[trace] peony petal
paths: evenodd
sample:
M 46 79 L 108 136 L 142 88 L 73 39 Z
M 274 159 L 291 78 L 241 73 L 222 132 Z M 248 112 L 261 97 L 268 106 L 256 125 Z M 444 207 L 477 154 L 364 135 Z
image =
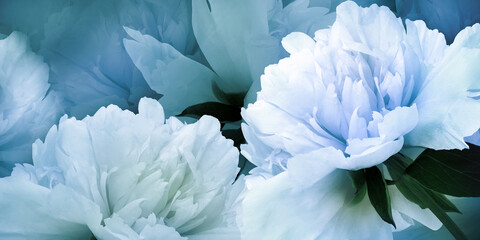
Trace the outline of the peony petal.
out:
M 317 239 L 322 232 L 326 230 L 326 225 L 343 205 L 346 193 L 345 189 L 350 183 L 344 171 L 336 171 L 310 187 L 298 189 L 292 182 L 287 173 L 282 173 L 256 186 L 246 195 L 243 206 L 243 233 L 242 238 L 249 240 L 269 238 L 267 239 Z
M 396 55 L 396 49 L 401 41 L 404 37 L 405 31 L 401 19 L 395 17 L 395 15 L 385 6 L 378 7 L 377 5 L 373 5 L 368 8 L 360 8 L 354 1 L 347 1 L 337 7 L 337 18 L 331 29 L 331 37 L 330 44 L 336 45 L 339 44 L 343 49 L 352 50 L 374 55 L 383 58 L 387 57 L 392 58 Z
M 385 140 L 390 141 L 395 140 L 405 135 L 415 128 L 419 120 L 417 109 L 416 105 L 414 104 L 410 107 L 398 107 L 393 110 L 385 115 L 382 122 L 378 123 L 378 130 L 380 137 L 384 138 Z
M 336 215 L 324 226 L 325 230 L 317 239 L 335 240 L 336 239 L 354 239 L 363 240 L 376 239 L 389 240 L 393 239 L 391 231 L 392 227 L 381 219 L 371 204 L 367 195 L 363 200 L 363 201 L 353 206 L 346 206 L 336 213 Z
M 163 125 L 165 122 L 165 116 L 164 111 L 162 106 L 159 102 L 149 98 L 143 97 L 145 98 L 140 99 L 138 112 L 139 110 L 139 115 L 141 115 L 148 119 L 151 119 L 158 123 L 160 124 L 158 125 Z
M 406 199 L 400 191 L 394 186 L 390 186 L 388 189 L 390 196 L 392 209 L 394 209 L 399 212 L 415 220 L 433 230 L 438 230 L 442 226 L 442 222 L 428 209 L 422 209 L 416 204 Z
M 299 32 L 293 32 L 288 35 L 282 39 L 282 45 L 288 53 L 293 54 L 302 51 L 303 49 L 312 50 L 314 49 L 315 43 L 313 39 L 307 35 L 303 33 Z
M 479 96 L 477 92 L 480 87 L 478 77 L 480 74 L 480 69 L 474 64 L 480 60 L 480 49 L 461 48 L 454 52 L 447 48 L 447 53 L 441 63 L 433 69 L 428 76 L 424 85 L 420 91 L 418 96 L 414 101 L 417 105 L 419 116 L 419 122 L 417 127 L 406 136 L 406 145 L 419 146 L 436 149 L 462 149 L 467 147 L 464 138 L 471 135 L 480 128 L 480 102 L 473 97 Z M 480 23 L 477 27 L 478 31 L 472 31 L 471 34 L 480 35 Z
M 336 169 L 335 165 L 331 163 L 337 161 L 335 160 L 344 158 L 342 151 L 331 147 L 326 147 L 309 153 L 303 154 L 298 154 L 289 159 L 287 167 L 288 169 L 288 173 L 291 179 L 296 182 L 299 186 L 307 188 L 319 181 L 320 181 L 331 173 Z
M 23 239 L 27 240 L 32 239 L 46 240 L 55 239 L 87 239 L 92 235 L 86 224 L 86 219 L 90 217 L 91 224 L 95 223 L 100 224 L 100 216 L 98 210 L 81 208 L 77 203 L 84 201 L 82 198 L 76 199 L 69 195 L 67 199 L 57 191 L 51 192 L 47 188 L 25 181 L 19 181 L 14 178 L 4 178 L 0 180 L 0 192 L 3 197 L 0 200 L 0 206 L 3 210 L 0 220 L 0 235 L 9 239 Z M 82 212 L 78 216 L 73 212 Z M 56 201 L 63 197 L 63 201 Z M 71 201 L 65 202 L 66 199 Z M 52 205 L 56 206 L 53 209 Z

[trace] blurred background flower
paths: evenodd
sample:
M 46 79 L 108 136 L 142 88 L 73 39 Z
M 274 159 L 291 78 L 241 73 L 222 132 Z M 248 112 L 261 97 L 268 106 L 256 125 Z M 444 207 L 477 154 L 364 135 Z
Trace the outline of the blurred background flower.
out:
M 50 84 L 48 83 L 49 69 L 48 65 L 44 63 L 42 57 L 37 55 L 32 52 L 26 35 L 18 32 L 14 32 L 0 41 L 0 177 L 9 175 L 15 163 L 32 163 L 32 143 L 38 138 L 43 138 L 51 126 L 57 122 L 61 112 L 61 100 L 55 92 L 50 90 Z
M 29 0 L 19 1 L 0 1 L 0 31 L 7 34 L 11 31 L 18 30 L 26 32 L 32 39 L 34 50 L 45 57 L 45 61 L 51 66 L 50 82 L 55 90 L 65 98 L 66 106 L 66 112 L 72 116 L 81 117 L 92 114 L 101 106 L 115 104 L 122 108 L 135 110 L 139 99 L 144 96 L 161 97 L 151 90 L 128 56 L 123 47 L 122 40 L 127 36 L 123 27 L 128 26 L 161 39 L 175 47 L 186 54 L 200 55 L 191 28 L 191 1 L 185 1 L 114 0 L 96 1 L 50 1 L 42 3 Z

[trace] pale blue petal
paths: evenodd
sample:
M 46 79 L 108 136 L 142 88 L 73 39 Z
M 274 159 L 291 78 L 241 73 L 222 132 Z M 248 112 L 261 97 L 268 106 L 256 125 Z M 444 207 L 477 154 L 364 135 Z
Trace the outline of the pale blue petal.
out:
M 333 162 L 337 161 L 336 160 L 344 158 L 344 154 L 340 150 L 330 147 L 326 147 L 315 151 L 304 154 L 298 154 L 294 156 L 288 160 L 288 173 L 292 180 L 296 182 L 297 186 L 307 188 L 319 181 L 320 181 L 326 176 L 333 172 L 336 168 Z
M 293 32 L 288 35 L 282 39 L 281 43 L 284 48 L 288 53 L 292 54 L 298 52 L 299 52 L 305 48 L 309 50 L 314 48 L 315 44 L 314 40 L 306 34 L 301 32 Z
M 401 19 L 396 18 L 394 14 L 386 7 L 380 7 L 373 5 L 368 8 L 360 8 L 351 0 L 340 5 L 337 9 L 337 19 L 333 25 L 331 34 L 334 38 L 330 42 L 330 44 L 343 46 L 344 49 L 357 51 L 369 54 L 383 58 L 387 57 L 392 58 L 396 55 L 396 48 L 404 37 L 405 31 Z
M 325 230 L 317 239 L 349 239 L 368 240 L 372 239 L 393 240 L 392 231 L 393 227 L 381 219 L 380 217 L 373 207 L 369 200 L 368 196 L 364 197 L 363 201 L 353 206 L 345 206 L 338 211 L 334 217 L 324 226 Z
M 298 188 L 291 180 L 286 172 L 278 175 L 257 185 L 250 191 L 246 195 L 243 206 L 243 233 L 242 238 L 248 240 L 265 239 L 266 236 L 269 239 L 285 240 L 296 239 L 317 239 L 320 234 L 327 229 L 327 224 L 335 215 L 344 204 L 345 199 L 350 182 L 344 172 L 338 171 L 329 175 L 322 181 L 316 183 L 310 187 L 302 188 Z
M 467 28 L 459 34 L 458 43 L 454 43 L 448 48 L 445 56 L 441 63 L 436 66 L 427 77 L 418 97 L 414 101 L 417 105 L 419 116 L 419 122 L 417 127 L 406 136 L 406 145 L 420 146 L 437 149 L 462 149 L 467 147 L 463 139 L 471 135 L 480 128 L 480 102 L 473 97 L 478 96 L 478 89 L 480 89 L 480 83 L 478 79 L 480 71 L 476 63 L 480 61 L 480 44 L 475 43 L 475 39 L 480 38 L 480 23 L 471 28 Z
M 405 198 L 405 196 L 394 186 L 389 186 L 388 190 L 391 201 L 391 205 L 393 210 L 403 214 L 403 216 L 407 216 L 412 219 L 433 230 L 438 230 L 442 226 L 442 222 L 432 213 L 430 209 L 427 208 L 425 209 L 420 208 L 418 205 Z
M 9 239 L 23 239 L 28 240 L 32 239 L 47 240 L 60 239 L 58 240 L 80 239 L 87 239 L 91 236 L 91 232 L 87 226 L 87 222 L 100 225 L 100 216 L 98 210 L 93 209 L 83 208 L 89 204 L 83 197 L 77 195 L 73 192 L 54 191 L 27 181 L 14 178 L 5 178 L 0 180 L 0 192 L 2 196 L 0 200 L 0 206 L 3 210 L 0 220 L 0 235 Z

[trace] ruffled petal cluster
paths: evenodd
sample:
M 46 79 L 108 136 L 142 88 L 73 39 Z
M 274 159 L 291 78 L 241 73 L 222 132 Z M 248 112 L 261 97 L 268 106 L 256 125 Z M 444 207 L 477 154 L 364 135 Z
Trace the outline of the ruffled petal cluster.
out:
M 38 140 L 33 147 L 34 164 L 17 165 L 10 177 L 0 179 L 0 185 L 2 216 L 0 220 L 0 235 L 18 239 L 87 239 L 92 235 L 97 239 L 238 239 L 239 234 L 235 221 L 235 209 L 236 199 L 242 188 L 241 180 L 233 184 L 237 172 L 238 153 L 231 140 L 227 140 L 220 134 L 218 121 L 211 117 L 204 117 L 194 124 L 186 125 L 174 118 L 165 119 L 162 107 L 156 100 L 144 98 L 139 102 L 139 114 L 124 111 L 113 105 L 101 109 L 93 116 L 81 120 L 62 118 L 59 125 L 51 128 L 44 142 Z
M 247 239 L 257 239 L 262 229 L 273 229 L 282 223 L 277 239 L 371 239 L 380 234 L 380 239 L 392 239 L 391 227 L 378 216 L 366 197 L 360 205 L 350 206 L 349 202 L 355 191 L 354 187 L 343 182 L 349 179 L 344 170 L 357 170 L 378 165 L 402 149 L 413 147 L 440 149 L 462 149 L 467 147 L 463 139 L 477 131 L 480 126 L 479 76 L 480 70 L 476 64 L 480 59 L 480 24 L 467 28 L 458 34 L 453 44 L 447 47 L 444 35 L 435 30 L 429 30 L 423 21 L 406 21 L 405 25 L 388 8 L 375 5 L 365 9 L 349 1 L 339 5 L 335 22 L 330 29 L 316 31 L 314 40 L 303 33 L 292 33 L 282 40 L 283 47 L 291 54 L 277 64 L 267 67 L 261 79 L 261 90 L 257 96 L 257 101 L 241 112 L 246 122 L 242 127 L 248 145 L 243 146 L 242 153 L 259 168 L 253 171 L 252 191 L 245 200 L 244 211 L 249 212 L 244 220 Z M 412 224 L 414 219 L 434 229 L 438 229 L 441 224 L 428 209 L 422 210 L 408 201 L 392 185 L 392 205 L 395 221 L 400 230 Z M 273 214 L 279 214 L 274 219 L 295 219 L 283 222 L 261 220 Z M 305 231 L 298 227 L 299 222 L 306 224 Z M 262 183 L 256 179 L 274 177 Z
M 32 52 L 26 35 L 18 32 L 14 32 L 0 41 L 0 176 L 4 176 L 9 175 L 15 163 L 32 162 L 31 151 L 32 143 L 38 138 L 43 138 L 51 126 L 56 123 L 60 115 L 60 99 L 55 92 L 49 90 L 50 84 L 48 83 L 49 71 L 48 65 L 44 63 L 42 58 Z

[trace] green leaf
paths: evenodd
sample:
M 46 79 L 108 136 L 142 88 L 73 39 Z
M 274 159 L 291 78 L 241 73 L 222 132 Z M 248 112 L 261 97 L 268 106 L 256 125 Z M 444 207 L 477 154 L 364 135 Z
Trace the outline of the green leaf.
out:
M 390 174 L 393 178 L 396 186 L 403 195 L 409 200 L 417 204 L 422 208 L 429 208 L 434 214 L 444 225 L 451 234 L 457 239 L 466 239 L 465 235 L 461 230 L 446 213 L 450 211 L 456 212 L 460 212 L 453 203 L 450 202 L 446 197 L 441 194 L 429 189 L 418 181 L 410 176 L 405 172 L 411 163 L 413 165 L 412 160 L 405 156 L 400 154 L 396 154 L 387 160 L 385 164 L 388 168 Z
M 204 102 L 206 103 L 197 104 L 186 108 L 179 116 L 187 116 L 195 118 L 199 118 L 204 115 L 208 115 L 212 116 L 216 118 L 222 122 L 233 122 L 238 121 L 242 119 L 241 114 L 241 108 L 239 107 L 225 104 L 216 102 Z
M 415 198 L 420 200 L 422 205 L 427 206 L 434 214 L 444 225 L 451 234 L 457 239 L 467 239 L 465 235 L 459 227 L 455 223 L 446 213 L 443 208 L 437 201 L 437 200 L 433 198 L 431 194 L 429 194 L 425 187 L 420 184 L 419 182 L 407 175 L 405 175 L 402 179 L 412 195 L 416 197 Z M 398 189 L 404 194 L 400 188 Z
M 406 173 L 428 188 L 444 194 L 460 197 L 480 197 L 480 147 L 471 145 L 470 149 L 461 151 L 457 150 L 442 150 L 438 151 L 430 149 L 425 150 L 406 170 Z
M 409 184 L 413 183 L 406 183 L 404 178 L 406 174 L 405 170 L 407 169 L 409 163 L 413 163 L 413 160 L 405 156 L 406 155 L 397 154 L 388 159 L 385 164 L 388 168 L 390 174 L 394 179 L 395 185 L 406 198 L 412 202 L 416 203 L 418 205 L 422 208 L 428 208 L 428 206 L 424 204 L 422 200 L 417 198 L 415 194 L 414 195 L 410 189 Z M 460 213 L 457 207 L 449 200 L 443 195 L 437 192 L 431 190 L 427 188 L 422 186 L 426 194 L 428 194 L 445 212 L 456 212 Z
M 233 129 L 223 130 L 221 131 L 223 136 L 234 141 L 234 146 L 238 148 L 240 147 L 240 145 L 245 143 L 245 139 L 242 132 L 241 128 L 237 129 Z
M 365 176 L 365 172 L 362 168 L 362 170 L 354 171 L 349 171 L 349 174 L 352 180 L 353 184 L 356 189 L 355 195 L 348 205 L 353 206 L 361 202 L 364 198 L 366 194 L 367 190 Z
M 213 92 L 216 97 L 223 102 L 228 103 L 235 106 L 240 106 L 240 107 L 244 105 L 244 99 L 246 95 L 246 92 L 232 93 L 228 93 L 228 94 L 224 92 L 219 88 L 217 83 L 213 82 L 212 87 Z
M 439 193 L 433 191 L 421 185 L 422 186 L 413 186 L 417 189 L 422 189 L 424 195 L 429 195 L 442 210 L 446 212 L 454 212 L 461 213 L 459 209 L 449 200 L 443 195 Z M 411 190 L 412 186 L 409 186 L 416 183 L 408 182 L 403 178 L 401 180 L 397 181 L 395 185 L 404 196 L 410 201 L 415 203 L 423 209 L 430 207 L 426 204 L 425 204 L 423 200 L 418 198 L 416 194 Z
M 382 174 L 378 168 L 374 166 L 365 170 L 365 179 L 367 184 L 367 188 L 368 194 L 370 201 L 377 212 L 382 219 L 386 222 L 392 224 L 396 229 L 396 226 L 393 219 L 390 198 L 388 191 L 387 185 L 382 175 Z

